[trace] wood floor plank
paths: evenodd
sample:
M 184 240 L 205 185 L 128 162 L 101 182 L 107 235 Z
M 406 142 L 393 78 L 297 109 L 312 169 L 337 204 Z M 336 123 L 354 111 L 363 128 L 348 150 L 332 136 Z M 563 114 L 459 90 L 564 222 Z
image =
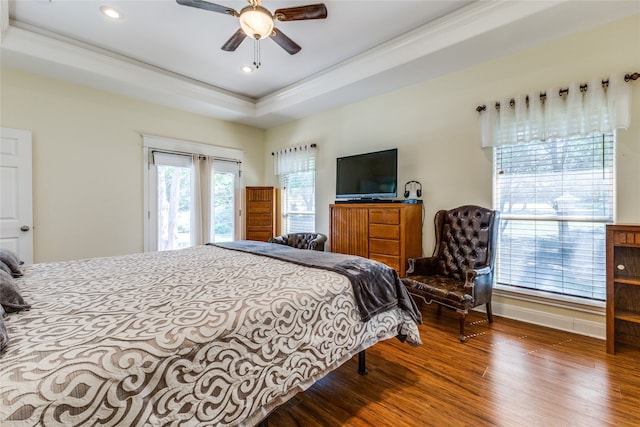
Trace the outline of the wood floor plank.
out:
M 605 341 L 494 316 L 494 324 L 489 324 L 482 313 L 471 313 L 467 324 L 469 339 L 463 344 L 458 341 L 458 323 L 455 315 L 444 310 L 439 317 L 431 306 L 422 307 L 424 322 L 420 327 L 424 345 L 415 349 L 392 338 L 367 350 L 368 376 L 357 375 L 357 357 L 351 360 L 272 413 L 269 418 L 269 427 L 317 426 L 321 427 L 345 426 L 358 427 L 379 426 L 402 427 L 427 426 L 623 426 L 640 426 L 640 348 L 622 346 L 615 355 L 606 354 Z

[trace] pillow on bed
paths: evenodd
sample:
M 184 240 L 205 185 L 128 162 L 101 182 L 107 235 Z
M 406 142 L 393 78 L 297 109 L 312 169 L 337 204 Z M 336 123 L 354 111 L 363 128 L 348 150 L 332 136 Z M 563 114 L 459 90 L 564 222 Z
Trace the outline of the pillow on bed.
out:
M 18 289 L 13 278 L 10 274 L 0 270 L 0 304 L 7 313 L 16 312 L 30 308 L 31 306 L 25 302 Z
M 11 275 L 12 274 L 11 270 L 4 262 L 0 261 L 0 270 L 4 271 L 9 274 Z
M 19 277 L 23 275 L 22 271 L 20 268 L 21 262 L 16 255 L 16 254 L 9 250 L 4 248 L 0 248 L 0 262 L 4 263 L 11 271 L 12 277 Z
M 4 323 L 3 317 L 5 313 L 5 312 L 1 305 L 0 306 L 0 352 L 8 345 L 9 339 L 6 327 Z

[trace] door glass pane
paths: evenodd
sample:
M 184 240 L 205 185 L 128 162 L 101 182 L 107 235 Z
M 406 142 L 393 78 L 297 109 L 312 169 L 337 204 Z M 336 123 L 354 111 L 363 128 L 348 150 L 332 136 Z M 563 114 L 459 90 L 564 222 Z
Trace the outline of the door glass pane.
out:
M 187 167 L 160 165 L 156 165 L 157 171 L 158 204 L 157 208 L 158 218 L 158 250 L 170 250 L 183 248 L 191 246 L 191 168 Z
M 215 171 L 212 177 L 212 187 L 213 191 L 212 200 L 212 222 L 212 242 L 226 242 L 234 240 L 234 222 L 235 202 L 234 198 L 235 192 L 235 173 L 219 172 Z

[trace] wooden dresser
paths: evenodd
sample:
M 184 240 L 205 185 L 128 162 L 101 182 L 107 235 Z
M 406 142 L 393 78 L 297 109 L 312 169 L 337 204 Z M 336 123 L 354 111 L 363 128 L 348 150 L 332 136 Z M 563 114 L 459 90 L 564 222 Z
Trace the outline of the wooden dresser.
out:
M 383 262 L 398 271 L 400 277 L 404 277 L 406 273 L 408 258 L 422 257 L 422 204 L 386 203 L 343 203 L 330 205 L 330 247 L 332 252 L 356 255 Z
M 266 241 L 270 238 L 276 236 L 276 191 L 275 187 L 257 187 L 246 187 L 245 191 L 246 203 L 245 207 L 246 211 L 246 240 Z
M 640 225 L 623 225 L 613 224 L 606 227 L 607 256 L 606 267 L 607 277 L 606 330 L 607 339 L 606 343 L 607 353 L 615 354 L 616 343 L 622 343 L 640 347 Z

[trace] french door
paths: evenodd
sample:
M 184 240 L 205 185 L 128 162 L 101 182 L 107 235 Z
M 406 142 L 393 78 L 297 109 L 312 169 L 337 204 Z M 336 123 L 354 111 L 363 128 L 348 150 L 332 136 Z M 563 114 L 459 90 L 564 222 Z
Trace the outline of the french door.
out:
M 145 182 L 146 201 L 145 236 L 145 251 L 180 249 L 204 243 L 231 241 L 241 238 L 242 233 L 240 215 L 241 199 L 240 164 L 239 160 L 200 154 L 191 154 L 163 149 L 148 148 L 147 155 L 148 172 Z
M 195 202 L 192 189 L 193 185 L 192 178 L 192 156 L 153 152 L 153 164 L 150 169 L 152 188 L 156 195 L 155 201 L 151 207 L 151 215 L 155 221 L 155 241 L 156 245 L 155 250 L 168 250 L 184 248 L 193 245 L 192 230 L 192 213 Z
M 239 172 L 238 163 L 234 162 L 215 160 L 214 162 L 212 178 L 212 195 L 211 199 L 212 207 L 211 231 L 210 242 L 224 242 L 237 240 L 241 234 L 239 228 L 240 197 Z

